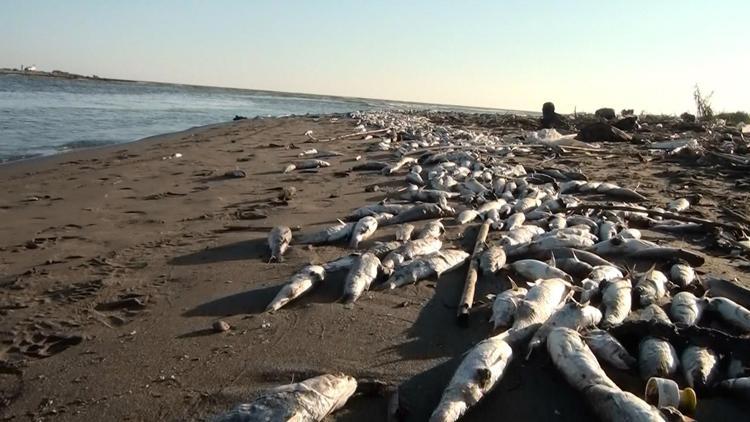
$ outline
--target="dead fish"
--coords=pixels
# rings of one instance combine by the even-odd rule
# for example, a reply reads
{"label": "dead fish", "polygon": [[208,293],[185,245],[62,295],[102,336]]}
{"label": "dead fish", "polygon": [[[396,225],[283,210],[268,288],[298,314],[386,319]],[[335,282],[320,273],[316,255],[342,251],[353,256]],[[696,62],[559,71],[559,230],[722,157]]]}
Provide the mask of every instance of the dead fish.
{"label": "dead fish", "polygon": [[685,198],[679,198],[669,202],[666,206],[666,210],[670,212],[679,213],[686,210],[690,207],[690,201]]}
{"label": "dead fish", "polygon": [[584,340],[597,358],[616,368],[623,370],[628,370],[634,367],[636,363],[636,359],[630,355],[623,345],[606,331],[597,329],[586,332],[584,336]]}
{"label": "dead fish", "polygon": [[686,287],[694,282],[696,277],[694,271],[692,267],[685,263],[676,263],[671,267],[670,272],[671,280],[676,284],[681,287]]}
{"label": "dead fish", "polygon": [[389,224],[390,219],[394,217],[394,215],[389,213],[378,213],[371,216],[377,221],[377,222],[379,226],[385,226]]}
{"label": "dead fish", "polygon": [[647,337],[640,342],[638,360],[639,369],[642,379],[647,380],[652,377],[670,378],[676,372],[679,361],[677,354],[673,346],[668,342],[662,339],[653,337]]}
{"label": "dead fish", "polygon": [[395,239],[398,241],[407,241],[411,239],[412,233],[416,226],[406,223],[408,224],[402,224],[397,230],[395,234]]}
{"label": "dead fish", "polygon": [[642,275],[635,287],[635,291],[639,298],[639,302],[641,306],[647,306],[654,303],[658,303],[667,293],[667,285],[668,281],[666,276],[660,271],[651,268]]}
{"label": "dead fish", "polygon": [[595,356],[583,340],[581,336],[577,331],[564,327],[552,329],[547,338],[547,348],[550,356],[555,366],[563,375],[569,384],[579,391],[585,391],[596,385],[603,385],[617,388],[616,384],[609,378],[600,366]]}
{"label": "dead fish", "polygon": [[512,327],[515,330],[520,330],[538,324],[544,323],[558,307],[563,300],[570,286],[566,280],[559,278],[550,278],[533,283],[526,296],[518,302],[518,306],[514,323]]}
{"label": "dead fish", "polygon": [[562,327],[553,330],[549,335],[547,341],[547,347],[550,357],[557,368],[563,375],[569,384],[582,393],[600,420],[607,421],[644,421],[665,422],[657,410],[633,394],[621,390],[604,372],[593,353],[582,340],[580,334],[570,329]]}
{"label": "dead fish", "polygon": [[494,298],[492,309],[492,315],[490,320],[493,324],[495,330],[504,327],[510,326],[515,316],[519,300],[523,299],[528,292],[528,289],[515,286],[513,288],[503,291]]}
{"label": "dead fish", "polygon": [[418,239],[422,239],[430,237],[436,238],[440,238],[445,232],[445,228],[439,219],[428,223],[421,229],[416,238]]}
{"label": "dead fish", "polygon": [[317,232],[302,236],[298,243],[307,244],[320,244],[333,243],[346,240],[350,237],[355,224],[356,223],[344,223],[340,221],[338,225],[331,226]]}
{"label": "dead fish", "polygon": [[681,364],[684,376],[689,386],[700,391],[709,386],[713,385],[719,374],[719,356],[713,351],[707,348],[692,345],[685,348],[681,356]]}
{"label": "dead fish", "polygon": [[330,163],[329,162],[317,159],[308,159],[306,160],[300,160],[293,163],[297,170],[307,169],[311,169],[325,167],[329,167]]}
{"label": "dead fish", "polygon": [[403,243],[398,241],[390,241],[386,242],[376,242],[372,247],[368,249],[368,252],[372,253],[381,259],[389,253],[395,250],[403,245]]}
{"label": "dead fish", "polygon": [[411,204],[401,204],[383,203],[381,204],[377,204],[360,207],[351,213],[347,218],[347,220],[352,220],[357,221],[362,218],[368,216],[373,216],[382,213],[387,213],[396,215],[415,206]]}
{"label": "dead fish", "polygon": [[394,173],[398,171],[406,165],[412,163],[416,163],[418,159],[411,157],[402,157],[399,161],[382,169],[381,173],[385,175],[389,175]]}
{"label": "dead fish", "polygon": [[511,231],[523,225],[525,221],[525,215],[521,212],[516,212],[506,219],[504,223],[505,229],[507,231]]}
{"label": "dead fish", "polygon": [[571,215],[566,218],[567,226],[574,226],[583,225],[588,226],[590,230],[594,231],[598,230],[598,224],[593,220],[587,217],[579,215]]}
{"label": "dead fish", "polygon": [[641,234],[640,230],[632,228],[628,228],[619,232],[616,237],[623,240],[628,239],[641,239],[642,234]]}
{"label": "dead fish", "polygon": [[420,257],[396,269],[391,277],[381,287],[390,290],[434,276],[439,277],[444,273],[452,270],[462,265],[470,255],[464,251],[455,249],[449,249]]}
{"label": "dead fish", "polygon": [[416,205],[394,216],[389,222],[389,224],[399,224],[407,222],[422,220],[444,218],[453,216],[455,212],[452,208],[437,204],[428,203]]}
{"label": "dead fish", "polygon": [[553,256],[557,259],[572,258],[580,260],[594,266],[608,266],[615,267],[615,265],[593,253],[579,249],[573,248],[554,248],[548,251],[542,251],[535,255],[538,259],[549,259]]}
{"label": "dead fish", "polygon": [[670,317],[676,324],[689,325],[696,325],[699,321],[707,304],[707,300],[704,298],[698,298],[689,292],[678,292],[672,299],[670,306]]}
{"label": "dead fish", "polygon": [[286,305],[286,304],[312,289],[325,278],[325,270],[322,266],[314,265],[307,265],[291,277],[288,283],[286,283],[267,307],[266,311],[271,312],[275,311]]}
{"label": "dead fish", "polygon": [[604,192],[605,195],[616,198],[633,202],[643,202],[649,199],[637,192],[631,189],[619,187],[615,187]]}
{"label": "dead fish", "polygon": [[708,308],[713,311],[719,314],[724,321],[747,332],[750,332],[750,311],[729,299],[721,297],[716,297],[708,299]]}
{"label": "dead fish", "polygon": [[743,377],[739,378],[728,379],[721,382],[716,386],[718,391],[727,393],[741,400],[750,400],[750,377]]}
{"label": "dead fish", "polygon": [[669,317],[666,313],[661,307],[656,304],[651,304],[640,310],[634,311],[628,316],[627,320],[642,321],[651,321],[659,323],[671,325],[672,323]]}
{"label": "dead fish", "polygon": [[532,280],[556,278],[564,279],[572,282],[572,277],[568,274],[561,270],[541,261],[530,259],[525,259],[513,262],[508,265],[510,269],[527,279]]}
{"label": "dead fish", "polygon": [[478,218],[480,214],[477,210],[472,209],[468,209],[461,212],[456,218],[456,222],[459,224],[466,224],[473,221]]}
{"label": "dead fish", "polygon": [[583,304],[576,303],[571,301],[567,303],[553,313],[541,326],[533,336],[528,345],[528,350],[526,358],[528,360],[533,351],[545,342],[547,337],[552,330],[558,327],[562,327],[569,328],[576,331],[597,325],[602,320],[602,313],[597,308]]}
{"label": "dead fish", "polygon": [[581,301],[585,302],[590,300],[598,293],[600,284],[604,281],[611,281],[616,279],[623,278],[622,272],[617,268],[611,265],[598,265],[593,267],[591,272],[586,278],[581,281],[582,290],[581,295]]}
{"label": "dead fish", "polygon": [[480,214],[484,214],[490,211],[495,210],[499,210],[508,203],[504,199],[498,199],[496,200],[486,202],[480,206],[477,210]]}
{"label": "dead fish", "polygon": [[481,194],[489,189],[480,182],[474,178],[470,178],[461,184],[463,187],[476,194]]}
{"label": "dead fish", "polygon": [[483,274],[493,274],[500,270],[506,264],[506,255],[504,250],[502,247],[493,245],[488,248],[481,254],[480,259],[479,267]]}
{"label": "dead fish", "polygon": [[[501,245],[505,247],[527,244],[533,240],[543,229],[533,226],[522,226],[515,229],[502,236],[500,241]],[[507,248],[505,252],[508,252]]]}
{"label": "dead fish", "polygon": [[400,197],[404,200],[414,202],[438,203],[447,202],[447,199],[451,199],[457,197],[458,193],[453,193],[440,190],[422,189],[418,189],[408,190],[401,193]]}
{"label": "dead fish", "polygon": [[405,181],[409,184],[415,185],[418,186],[425,186],[425,183],[422,177],[419,173],[414,172],[410,172],[405,176]]}
{"label": "dead fish", "polygon": [[584,249],[588,248],[594,244],[594,242],[590,237],[586,236],[568,235],[564,231],[541,236],[529,245],[529,249],[532,251],[540,251],[561,248],[567,248]]}
{"label": "dead fish", "polygon": [[615,237],[595,244],[588,250],[598,255],[612,255],[629,256],[641,250],[659,247],[655,243],[640,239],[623,239]]}
{"label": "dead fish", "polygon": [[337,375],[326,374],[297,383],[285,385],[262,392],[256,399],[249,403],[238,405],[235,409],[216,418],[215,422],[284,421],[314,422],[321,421],[329,414],[343,407],[357,389],[357,382],[354,378],[341,374]]}
{"label": "dead fish", "polygon": [[406,260],[412,259],[417,256],[432,254],[439,251],[442,246],[440,239],[434,238],[427,238],[423,239],[418,239],[406,242],[401,246],[391,252],[383,259],[382,263],[385,274],[390,274],[396,266]]}
{"label": "dead fish", "polygon": [[270,231],[268,238],[268,243],[271,253],[269,261],[270,262],[274,261],[279,262],[283,261],[283,255],[287,250],[292,239],[292,232],[290,228],[285,226],[276,226]]}
{"label": "dead fish", "polygon": [[502,336],[495,336],[482,341],[472,348],[459,365],[444,392],[438,405],[431,415],[429,422],[453,422],[459,420],[466,411],[481,400],[497,383],[502,377],[506,368],[513,356],[513,351],[511,347]]}
{"label": "dead fish", "polygon": [[705,262],[705,257],[698,253],[686,249],[666,247],[652,247],[650,248],[644,248],[629,254],[630,257],[636,260],[650,260],[656,262],[672,261],[677,260],[682,260],[694,267],[701,267]]}
{"label": "dead fish", "polygon": [[375,217],[367,216],[359,220],[353,228],[351,233],[350,240],[350,247],[356,249],[362,241],[366,240],[373,234],[374,234],[378,227],[378,222]]}
{"label": "dead fish", "polygon": [[662,223],[651,225],[650,229],[672,233],[701,233],[705,232],[705,227],[703,224],[693,223],[685,223],[673,222],[675,223],[662,222]]}
{"label": "dead fish", "polygon": [[571,258],[555,259],[553,254],[554,266],[569,274],[575,278],[584,278],[588,276],[594,268],[589,264],[576,258]]}
{"label": "dead fish", "polygon": [[539,199],[527,197],[518,201],[513,207],[513,212],[520,212],[524,213],[532,211],[541,205],[541,201]]}
{"label": "dead fish", "polygon": [[283,174],[284,172],[285,174],[295,170],[296,169],[296,165],[294,164],[287,164],[283,170]]}
{"label": "dead fish", "polygon": [[601,283],[602,299],[602,303],[605,308],[604,317],[602,323],[603,327],[608,327],[617,325],[624,321],[629,314],[631,309],[632,284],[630,280],[625,278],[618,278],[611,281],[604,281]]}
{"label": "dead fish", "polygon": [[563,229],[567,227],[567,219],[562,214],[556,214],[549,218],[548,223],[549,230]]}
{"label": "dead fish", "polygon": [[326,274],[344,270],[349,270],[355,263],[359,259],[360,253],[353,253],[348,255],[343,256],[331,261],[321,264],[324,269]]}
{"label": "dead fish", "polygon": [[343,303],[348,304],[355,302],[361,295],[364,291],[368,290],[372,282],[377,278],[381,263],[379,259],[373,254],[368,252],[361,255],[356,261],[347,275],[345,282],[344,293],[342,300]]}

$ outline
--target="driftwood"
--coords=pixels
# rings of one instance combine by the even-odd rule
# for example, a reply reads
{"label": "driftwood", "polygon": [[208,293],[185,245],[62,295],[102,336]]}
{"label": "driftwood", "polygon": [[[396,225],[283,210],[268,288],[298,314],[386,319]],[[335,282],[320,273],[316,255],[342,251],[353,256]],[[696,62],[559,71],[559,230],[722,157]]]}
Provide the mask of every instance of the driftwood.
{"label": "driftwood", "polygon": [[667,212],[637,208],[637,207],[617,205],[597,204],[588,203],[566,208],[569,211],[577,211],[589,209],[600,210],[616,210],[643,213],[650,215],[660,216],[667,219],[696,223],[713,228],[717,227],[737,231],[747,231],[748,228],[736,224],[732,224],[717,222],[701,218],[693,217]]}
{"label": "driftwood", "polygon": [[472,254],[470,258],[470,262],[461,299],[459,303],[457,317],[460,324],[467,325],[468,321],[469,313],[473,305],[476,285],[478,274],[479,256],[484,249],[484,245],[488,234],[490,225],[493,220],[487,219],[482,224],[479,229]]}
{"label": "driftwood", "polygon": [[628,339],[640,339],[647,335],[662,338],[668,341],[674,346],[678,348],[689,345],[695,345],[705,347],[709,347],[713,350],[724,353],[732,353],[736,356],[750,356],[750,338],[745,338],[732,335],[719,330],[692,325],[688,326],[680,326],[652,321],[628,321],[609,329],[609,333],[621,341]]}

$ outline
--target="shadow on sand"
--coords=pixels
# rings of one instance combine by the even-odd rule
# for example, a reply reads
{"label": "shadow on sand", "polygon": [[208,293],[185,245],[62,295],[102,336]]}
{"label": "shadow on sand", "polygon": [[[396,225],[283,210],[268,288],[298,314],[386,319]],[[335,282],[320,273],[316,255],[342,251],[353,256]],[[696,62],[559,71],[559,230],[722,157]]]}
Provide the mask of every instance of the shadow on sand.
{"label": "shadow on sand", "polygon": [[264,238],[258,238],[205,249],[200,251],[181,256],[175,257],[169,260],[169,265],[196,265],[238,260],[259,259],[268,259],[269,255],[267,240]]}

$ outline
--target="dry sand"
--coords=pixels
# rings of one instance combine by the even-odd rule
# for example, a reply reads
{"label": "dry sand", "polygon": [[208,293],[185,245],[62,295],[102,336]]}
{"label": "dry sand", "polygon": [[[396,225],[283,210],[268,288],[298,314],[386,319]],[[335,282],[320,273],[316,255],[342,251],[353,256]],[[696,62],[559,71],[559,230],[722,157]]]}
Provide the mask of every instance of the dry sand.
{"label": "dry sand", "polygon": [[[322,288],[274,314],[261,313],[283,282],[307,261],[323,262],[346,253],[346,247],[292,247],[283,264],[267,264],[266,233],[276,223],[308,228],[332,223],[356,207],[383,199],[383,192],[366,192],[364,187],[376,184],[382,187],[401,185],[402,175],[390,178],[370,173],[341,173],[353,165],[352,157],[386,158],[388,153],[364,153],[369,141],[351,140],[325,144],[307,143],[303,133],[311,128],[319,138],[352,133],[355,121],[325,117],[244,120],[162,136],[134,143],[72,153],[0,166],[0,403],[0,420],[201,420],[233,406],[257,390],[322,372],[343,372],[358,377],[372,377],[402,385],[401,394],[408,420],[426,420],[463,353],[489,333],[488,310],[479,306],[468,329],[456,325],[454,316],[466,269],[450,273],[440,279],[388,292],[367,292],[350,310],[338,303],[344,275],[333,277]],[[632,187],[660,202],[699,188],[707,197],[695,211],[708,218],[720,218],[720,205],[731,205],[748,214],[748,193],[734,189],[732,181],[673,163],[645,162],[624,150],[626,154],[556,160],[556,164],[577,164],[593,178]],[[593,419],[581,397],[557,373],[545,353],[538,353],[529,363],[516,359],[495,391],[464,420],[575,421]],[[281,168],[308,147],[338,150],[346,156],[328,159],[333,165],[313,174],[280,174]],[[329,419],[340,421],[383,421],[386,416],[386,398],[359,396]],[[749,408],[727,398],[701,398],[697,418],[702,421],[741,420]],[[705,250],[711,257],[701,270],[728,277],[744,276],[739,264]],[[450,226],[446,237],[468,249],[473,242],[473,229]],[[477,298],[496,290],[502,281],[482,279]],[[298,195],[286,204],[276,198],[285,186],[296,186]],[[702,250],[703,236],[690,236],[675,243]],[[214,333],[210,326],[220,318],[233,327],[226,333]],[[641,382],[624,374],[612,374],[638,392]],[[265,219],[240,219],[249,209],[268,212]],[[229,179],[220,175],[235,168],[245,170],[247,178]],[[389,238],[396,228],[380,229],[373,240]],[[535,165],[545,157],[519,158],[520,163]],[[647,232],[647,238],[673,240],[670,236]],[[182,158],[163,159],[178,152]]]}

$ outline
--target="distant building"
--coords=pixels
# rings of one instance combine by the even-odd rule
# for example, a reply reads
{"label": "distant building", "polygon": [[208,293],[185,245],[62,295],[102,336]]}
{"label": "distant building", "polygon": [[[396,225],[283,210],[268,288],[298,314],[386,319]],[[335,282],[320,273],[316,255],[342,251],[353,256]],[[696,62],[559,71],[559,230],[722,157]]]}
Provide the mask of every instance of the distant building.
{"label": "distant building", "polygon": [[24,71],[37,71],[37,67],[35,65],[31,65],[23,68]]}

